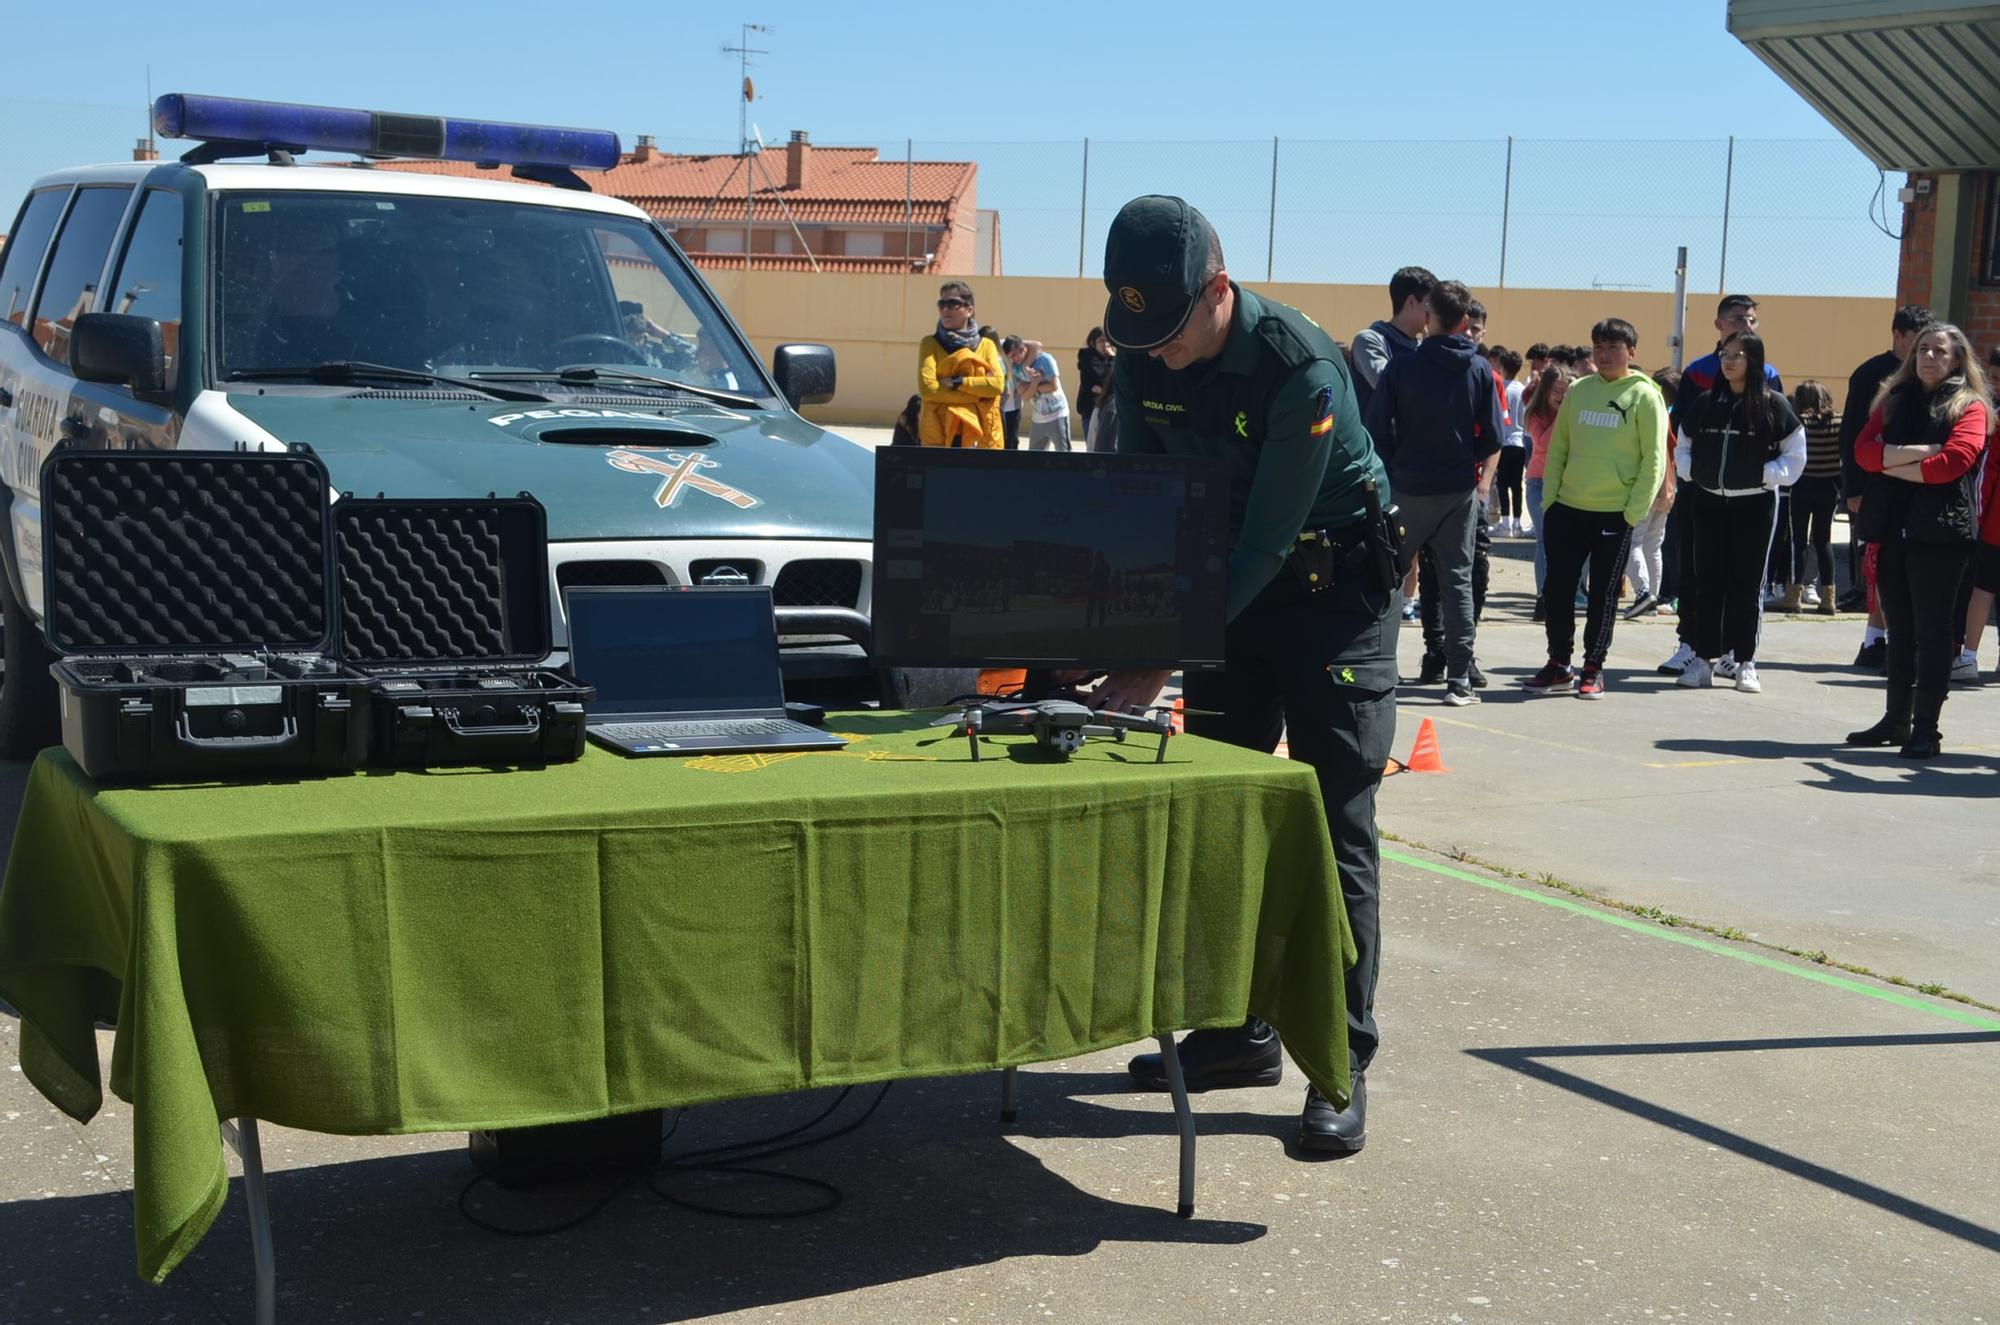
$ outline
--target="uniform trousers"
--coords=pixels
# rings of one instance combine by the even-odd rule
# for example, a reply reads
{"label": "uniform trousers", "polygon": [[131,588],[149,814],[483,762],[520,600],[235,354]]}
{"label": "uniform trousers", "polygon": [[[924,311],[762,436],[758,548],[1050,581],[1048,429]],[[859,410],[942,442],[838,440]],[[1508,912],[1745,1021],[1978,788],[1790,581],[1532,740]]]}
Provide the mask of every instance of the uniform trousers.
{"label": "uniform trousers", "polygon": [[1395,736],[1396,637],[1400,611],[1399,595],[1346,582],[1321,593],[1307,593],[1287,567],[1227,627],[1224,671],[1187,673],[1184,692],[1189,708],[1213,710],[1218,716],[1187,715],[1189,733],[1271,753],[1283,735],[1293,759],[1311,764],[1317,776],[1358,959],[1344,979],[1351,1066],[1358,1072],[1368,1067],[1379,1040],[1373,1005],[1380,959],[1379,842],[1375,816],[1376,795]]}

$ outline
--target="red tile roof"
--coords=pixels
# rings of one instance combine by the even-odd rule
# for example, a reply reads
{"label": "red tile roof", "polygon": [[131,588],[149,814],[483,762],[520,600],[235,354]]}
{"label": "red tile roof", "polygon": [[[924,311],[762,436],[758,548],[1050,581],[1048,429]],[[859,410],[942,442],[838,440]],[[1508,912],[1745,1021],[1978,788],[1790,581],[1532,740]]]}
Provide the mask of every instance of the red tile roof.
{"label": "red tile roof", "polygon": [[[768,147],[753,165],[753,211],[758,219],[776,221],[788,214],[798,224],[882,228],[909,224],[940,229],[932,264],[939,271],[971,270],[968,254],[976,228],[976,163],[881,161],[877,148],[807,145],[805,182],[801,188],[787,188],[788,144]],[[608,171],[582,174],[594,192],[628,201],[666,222],[720,228],[744,223],[744,158],[740,155],[684,155],[652,151],[643,160],[637,151]],[[469,163],[420,161],[381,162],[377,168],[429,174],[508,179],[507,172],[486,172]],[[821,270],[900,271],[907,267],[904,259],[820,258]],[[751,269],[809,268],[805,255],[755,254]],[[742,254],[694,254],[706,263],[741,267]]]}

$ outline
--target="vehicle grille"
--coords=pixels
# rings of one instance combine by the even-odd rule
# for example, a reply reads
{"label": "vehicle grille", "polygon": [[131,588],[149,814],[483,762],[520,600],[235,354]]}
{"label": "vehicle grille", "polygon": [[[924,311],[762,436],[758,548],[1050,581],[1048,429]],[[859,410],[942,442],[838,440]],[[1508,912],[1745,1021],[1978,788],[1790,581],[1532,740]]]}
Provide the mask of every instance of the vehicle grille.
{"label": "vehicle grille", "polygon": [[649,562],[630,560],[611,560],[607,561],[575,561],[562,563],[557,569],[558,590],[581,586],[604,587],[657,585],[671,582],[659,566]]}
{"label": "vehicle grille", "polygon": [[853,560],[799,560],[787,563],[779,573],[773,588],[773,602],[779,606],[828,606],[858,608],[863,577],[861,563]]}

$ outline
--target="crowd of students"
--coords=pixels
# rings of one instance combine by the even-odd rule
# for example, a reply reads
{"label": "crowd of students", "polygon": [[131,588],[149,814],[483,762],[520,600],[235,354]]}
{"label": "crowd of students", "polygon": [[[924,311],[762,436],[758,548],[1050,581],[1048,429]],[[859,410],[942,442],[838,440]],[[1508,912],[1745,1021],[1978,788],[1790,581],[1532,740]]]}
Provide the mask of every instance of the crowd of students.
{"label": "crowd of students", "polygon": [[[1789,395],[1758,331],[1757,301],[1741,294],[1723,297],[1715,312],[1716,348],[1679,370],[1639,371],[1636,328],[1615,316],[1593,326],[1589,346],[1535,344],[1523,354],[1485,342],[1486,312],[1463,286],[1410,266],[1390,280],[1391,316],[1355,334],[1348,351],[1357,393],[1405,519],[1406,616],[1424,620],[1425,652],[1416,685],[1445,684],[1447,704],[1475,704],[1487,682],[1475,656],[1490,537],[1533,536],[1537,619],[1545,624],[1549,661],[1522,683],[1532,691],[1600,698],[1621,598],[1624,620],[1672,610],[1679,647],[1658,669],[1689,689],[1726,684],[1745,694],[1762,691],[1758,663],[1766,610],[1831,614],[1865,606],[1870,618],[1855,665],[1887,674],[1884,719],[1848,737],[1856,745],[1894,744],[1910,759],[1935,756],[1948,685],[1978,680],[1977,650],[2000,587],[2000,445],[1986,371],[1964,333],[1914,306],[1895,311],[1892,349],[1857,368],[1840,413],[1827,386],[1806,380]],[[1834,515],[1848,511],[1856,588],[1843,604],[1835,584]],[[1575,635],[1578,593],[1585,617],[1580,651]]]}

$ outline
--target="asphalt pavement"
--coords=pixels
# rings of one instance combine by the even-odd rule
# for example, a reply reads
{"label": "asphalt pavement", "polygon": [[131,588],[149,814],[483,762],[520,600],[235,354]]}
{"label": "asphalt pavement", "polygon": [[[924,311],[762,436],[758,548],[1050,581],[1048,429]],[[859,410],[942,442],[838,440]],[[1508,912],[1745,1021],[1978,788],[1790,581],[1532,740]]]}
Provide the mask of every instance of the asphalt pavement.
{"label": "asphalt pavement", "polygon": [[[1541,662],[1518,545],[1504,543],[1479,652],[1494,683],[1479,707],[1447,708],[1437,687],[1403,693],[1397,753],[1433,718],[1447,773],[1391,776],[1382,790],[1385,937],[1368,1147],[1351,1159],[1310,1161],[1291,1145],[1304,1083],[1200,1096],[1197,1217],[1174,1218],[1175,1144],[1166,1100],[1126,1089],[1123,1050],[1022,1071],[1019,1123],[1000,1124],[998,1074],[897,1084],[855,1132],[777,1162],[839,1188],[839,1208],[798,1222],[737,1222],[678,1208],[638,1183],[466,1196],[476,1218],[518,1226],[555,1224],[610,1199],[581,1225],[547,1237],[509,1238],[479,1229],[459,1208],[470,1169],[463,1135],[352,1139],[265,1128],[282,1320],[474,1322],[1209,1320],[1978,1322],[2000,1319],[2000,1010],[1993,946],[2000,924],[1992,799],[2000,787],[2000,686],[1955,695],[1944,714],[1947,755],[1928,766],[1838,747],[1839,735],[1875,716],[1880,680],[1851,669],[1859,619],[1772,621],[1765,635],[1762,694],[1678,690],[1650,670],[1672,647],[1671,619],[1619,625],[1606,700],[1526,696],[1509,683]],[[240,1192],[199,1249],[161,1288],[132,1276],[130,1110],[118,1101],[84,1128],[43,1102],[15,1068],[18,1027],[0,1020],[0,1320],[248,1321],[249,1243]],[[669,1154],[784,1129],[824,1107],[823,1094],[699,1109],[680,1118]],[[675,1196],[770,1203],[798,1198],[795,1189],[671,1185]],[[24,770],[0,766],[0,821],[11,822]],[[839,1117],[858,1116],[874,1089],[845,1100]]]}

